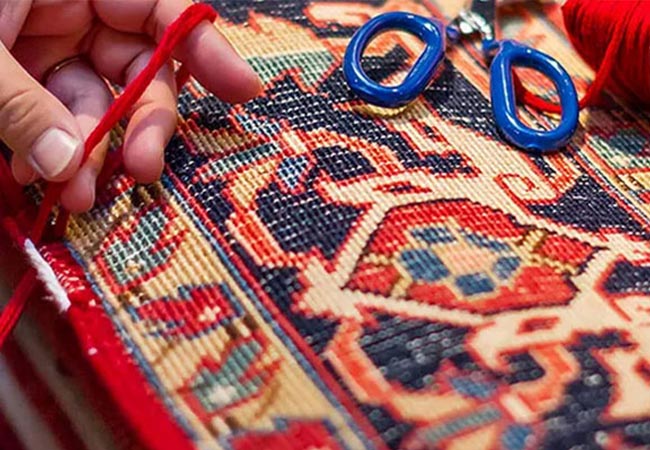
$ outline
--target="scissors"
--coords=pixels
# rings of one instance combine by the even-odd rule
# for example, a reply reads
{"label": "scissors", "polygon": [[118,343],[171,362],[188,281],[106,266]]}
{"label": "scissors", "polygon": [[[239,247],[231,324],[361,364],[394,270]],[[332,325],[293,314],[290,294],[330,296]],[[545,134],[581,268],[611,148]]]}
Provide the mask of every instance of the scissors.
{"label": "scissors", "polygon": [[[564,146],[570,141],[578,125],[579,106],[575,87],[569,74],[554,58],[537,50],[512,40],[496,40],[496,0],[472,0],[470,7],[465,9],[446,27],[440,21],[404,12],[391,12],[380,15],[370,20],[355,33],[346,51],[343,67],[345,77],[352,90],[364,101],[381,107],[392,108],[403,106],[413,101],[433,80],[443,59],[447,38],[454,42],[464,37],[479,35],[482,40],[483,55],[490,64],[490,89],[492,110],[498,130],[507,141],[519,148],[539,153],[549,152]],[[361,59],[367,46],[374,37],[389,30],[401,30],[411,33],[424,42],[425,49],[400,86],[383,86],[369,78],[362,68]],[[557,89],[562,109],[561,120],[556,128],[546,131],[528,127],[517,117],[516,100],[512,71],[513,65],[534,69],[549,78]]]}

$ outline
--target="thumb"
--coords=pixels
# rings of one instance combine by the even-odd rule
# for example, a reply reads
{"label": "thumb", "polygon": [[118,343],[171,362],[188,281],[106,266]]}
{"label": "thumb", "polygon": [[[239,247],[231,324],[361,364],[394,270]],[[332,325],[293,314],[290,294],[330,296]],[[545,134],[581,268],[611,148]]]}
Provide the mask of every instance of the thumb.
{"label": "thumb", "polygon": [[28,74],[12,56],[8,50],[0,42],[0,108],[0,138],[16,153],[27,161],[45,179],[51,181],[64,181],[71,177],[76,171],[81,161],[83,153],[83,143],[80,130],[72,114],[50,93]]}

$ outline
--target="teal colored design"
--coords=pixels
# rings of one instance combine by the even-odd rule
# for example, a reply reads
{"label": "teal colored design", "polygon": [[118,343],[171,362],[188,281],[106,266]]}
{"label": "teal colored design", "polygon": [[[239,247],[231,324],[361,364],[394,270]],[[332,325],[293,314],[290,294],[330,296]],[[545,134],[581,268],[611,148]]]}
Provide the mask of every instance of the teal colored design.
{"label": "teal colored design", "polygon": [[244,130],[248,132],[266,136],[273,136],[282,130],[281,129],[280,125],[274,122],[259,120],[253,117],[243,114],[237,114],[236,117],[238,122]]}
{"label": "teal colored design", "polygon": [[305,84],[311,87],[315,86],[325,75],[335,61],[333,56],[327,51],[319,51],[315,52],[306,52],[270,57],[255,57],[247,60],[260,76],[264,84],[266,84],[287,70],[298,71],[301,81]]}
{"label": "teal colored design", "polygon": [[[127,284],[149,273],[156,268],[166,263],[172,254],[176,246],[174,242],[164,243],[161,236],[169,219],[160,208],[156,208],[143,215],[138,221],[128,240],[124,241],[118,238],[104,251],[103,258],[109,268],[114,279],[121,285]],[[132,263],[138,264],[138,270],[132,270]]]}
{"label": "teal colored design", "polygon": [[475,429],[497,421],[501,418],[501,413],[496,407],[485,407],[468,415],[451,421],[445,424],[428,428],[419,433],[419,437],[425,442],[434,448],[437,443],[449,437],[463,432],[469,429]]}
{"label": "teal colored design", "polygon": [[262,345],[256,341],[251,341],[243,344],[234,349],[216,372],[203,367],[190,386],[191,389],[205,410],[209,412],[214,412],[256,394],[264,384],[264,380],[260,375],[256,375],[242,379],[254,362],[261,356],[263,349]]}
{"label": "teal colored design", "polygon": [[242,168],[254,164],[258,161],[276,154],[281,150],[276,143],[267,143],[251,149],[234,153],[226,157],[214,159],[209,162],[208,169],[208,173],[218,176],[222,176],[226,174],[239,171]]}
{"label": "teal colored design", "polygon": [[617,131],[615,135],[608,139],[598,136],[590,136],[589,141],[601,157],[603,157],[614,169],[647,168],[650,164],[650,143],[647,138],[638,129],[622,129]]}
{"label": "teal colored design", "polygon": [[277,169],[277,175],[289,189],[295,189],[299,184],[301,178],[309,167],[309,159],[305,156],[299,156],[297,157],[291,157],[284,159]]}

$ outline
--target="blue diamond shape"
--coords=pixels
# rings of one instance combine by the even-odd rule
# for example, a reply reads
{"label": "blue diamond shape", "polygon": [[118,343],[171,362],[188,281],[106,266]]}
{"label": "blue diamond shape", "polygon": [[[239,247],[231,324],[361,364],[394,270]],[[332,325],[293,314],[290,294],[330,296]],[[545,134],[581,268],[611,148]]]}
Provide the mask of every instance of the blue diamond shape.
{"label": "blue diamond shape", "polygon": [[509,278],[520,266],[521,262],[520,258],[515,256],[500,257],[494,265],[493,269],[499,279],[505,280]]}
{"label": "blue diamond shape", "polygon": [[456,278],[456,285],[460,288],[464,295],[472,295],[492,292],[495,288],[494,284],[487,274],[483,273],[476,273],[472,274],[460,276]]}
{"label": "blue diamond shape", "polygon": [[443,278],[449,275],[449,271],[444,265],[442,261],[430,249],[416,249],[414,250],[406,250],[401,255],[401,259],[407,270],[413,279],[417,281],[432,282],[438,281]]}

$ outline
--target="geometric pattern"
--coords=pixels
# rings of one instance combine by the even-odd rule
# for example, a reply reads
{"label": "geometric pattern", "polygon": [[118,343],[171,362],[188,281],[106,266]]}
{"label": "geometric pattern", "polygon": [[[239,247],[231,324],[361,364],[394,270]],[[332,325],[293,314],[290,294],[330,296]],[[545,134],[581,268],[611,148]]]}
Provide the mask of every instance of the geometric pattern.
{"label": "geometric pattern", "polygon": [[498,312],[506,306],[516,308],[542,304],[565,304],[574,297],[574,288],[571,282],[571,275],[577,275],[594,250],[585,244],[539,230],[517,227],[506,215],[466,202],[443,203],[410,206],[389,211],[360,257],[347,288],[426,303],[434,303],[484,313]]}
{"label": "geometric pattern", "polygon": [[[99,192],[96,209],[71,220],[62,249],[47,243],[41,249],[74,301],[68,317],[100,378],[149,448],[254,449],[495,449],[643,448],[650,445],[650,144],[647,117],[619,106],[583,112],[576,137],[564,151],[540,157],[506,146],[496,131],[489,103],[489,77],[476,42],[451,47],[439,77],[412,105],[397,114],[369,107],[351,93],[342,75],[342,57],[353,32],[371,17],[394,9],[449,19],[458,11],[458,1],[394,0],[210,0],[220,16],[215,24],[261,75],[265,93],[244,105],[225,105],[192,80],[180,93],[179,129],[166,150],[166,168],[160,183],[142,187],[120,174]],[[593,76],[564,38],[556,5],[514,6],[502,8],[503,33],[555,56],[567,69],[582,93]],[[388,84],[398,82],[422,50],[418,40],[406,34],[390,33],[375,38],[363,63],[370,77]],[[534,126],[549,126],[553,119],[522,108],[520,119]],[[528,87],[540,94],[548,89],[545,79],[526,71]]]}

